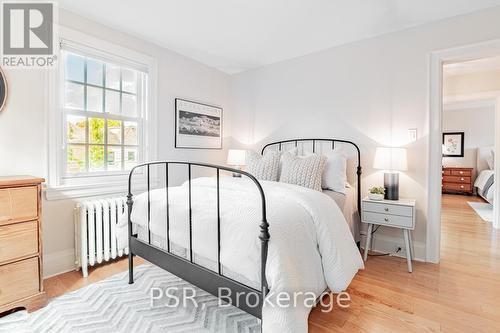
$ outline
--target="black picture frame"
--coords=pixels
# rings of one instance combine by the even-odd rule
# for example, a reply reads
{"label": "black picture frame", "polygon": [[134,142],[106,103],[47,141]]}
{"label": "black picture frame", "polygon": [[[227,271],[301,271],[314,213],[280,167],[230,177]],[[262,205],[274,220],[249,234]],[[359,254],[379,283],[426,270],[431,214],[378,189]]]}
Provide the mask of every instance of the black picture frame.
{"label": "black picture frame", "polygon": [[[223,108],[221,107],[184,99],[180,98],[175,98],[175,148],[180,149],[198,149],[221,150],[223,146]],[[182,120],[180,113],[183,113],[187,115],[198,113],[198,112],[209,121],[218,118],[219,123],[218,126],[219,131],[218,136],[214,136],[207,128],[206,132],[199,135],[200,129],[195,129],[193,134],[188,133],[185,128],[181,129],[180,124]]]}
{"label": "black picture frame", "polygon": [[[443,147],[443,157],[464,157],[464,132],[443,132],[443,137],[442,141]],[[446,148],[445,147],[446,142],[453,139],[452,137],[458,137],[459,146],[456,147],[460,149],[458,152],[455,152],[445,153]]]}

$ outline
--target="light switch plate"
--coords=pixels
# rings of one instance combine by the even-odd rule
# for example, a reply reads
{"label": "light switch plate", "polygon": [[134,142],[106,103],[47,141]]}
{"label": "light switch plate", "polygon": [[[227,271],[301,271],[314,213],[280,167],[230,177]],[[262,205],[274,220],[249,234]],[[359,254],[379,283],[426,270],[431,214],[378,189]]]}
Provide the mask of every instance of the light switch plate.
{"label": "light switch plate", "polygon": [[415,128],[413,128],[408,130],[408,138],[410,142],[413,142],[417,141],[417,129]]}

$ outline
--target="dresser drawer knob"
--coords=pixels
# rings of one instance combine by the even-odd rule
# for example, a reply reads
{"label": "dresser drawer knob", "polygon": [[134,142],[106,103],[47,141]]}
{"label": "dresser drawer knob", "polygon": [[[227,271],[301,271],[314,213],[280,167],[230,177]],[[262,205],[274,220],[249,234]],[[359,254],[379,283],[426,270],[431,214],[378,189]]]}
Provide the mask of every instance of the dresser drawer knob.
{"label": "dresser drawer knob", "polygon": [[462,185],[459,187],[463,189],[464,187],[464,185]]}
{"label": "dresser drawer knob", "polygon": [[463,171],[458,172],[462,175],[463,173]]}
{"label": "dresser drawer knob", "polygon": [[461,178],[461,181],[464,181],[464,178]]}
{"label": "dresser drawer knob", "polygon": [[387,207],[383,209],[387,212],[389,211],[389,208],[388,209]]}
{"label": "dresser drawer knob", "polygon": [[384,218],[384,219],[387,223],[389,220],[388,218]]}

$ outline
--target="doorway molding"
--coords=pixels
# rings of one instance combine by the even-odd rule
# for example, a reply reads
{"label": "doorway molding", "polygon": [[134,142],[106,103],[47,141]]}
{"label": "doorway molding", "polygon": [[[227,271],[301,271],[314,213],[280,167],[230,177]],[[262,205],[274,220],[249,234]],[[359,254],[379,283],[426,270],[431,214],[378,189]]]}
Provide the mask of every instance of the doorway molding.
{"label": "doorway molding", "polygon": [[[442,92],[443,84],[442,80],[443,76],[442,69],[445,64],[460,62],[481,58],[500,56],[500,40],[491,40],[493,41],[484,42],[460,47],[437,51],[430,54],[430,78],[429,105],[430,109],[429,118],[429,135],[428,139],[429,149],[428,168],[429,166],[427,185],[428,191],[428,216],[426,232],[426,262],[439,263],[440,259],[441,229],[441,180],[442,152],[441,148],[442,142],[442,130],[443,96]],[[495,130],[495,156],[500,156],[500,98],[496,97]],[[499,204],[494,204],[494,220],[493,225],[496,229],[500,228],[500,213]],[[500,181],[495,181],[495,193],[500,193]],[[500,163],[495,163],[495,174],[499,175],[500,169]]]}

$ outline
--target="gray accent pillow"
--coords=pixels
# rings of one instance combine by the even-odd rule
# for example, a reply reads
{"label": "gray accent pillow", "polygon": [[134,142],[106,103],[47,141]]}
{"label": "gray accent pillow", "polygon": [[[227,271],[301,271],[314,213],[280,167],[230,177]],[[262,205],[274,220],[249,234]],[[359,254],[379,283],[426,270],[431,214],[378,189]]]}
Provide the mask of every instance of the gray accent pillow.
{"label": "gray accent pillow", "polygon": [[259,180],[278,181],[278,177],[280,164],[280,160],[281,154],[276,151],[268,151],[261,155],[255,152],[251,151],[247,151],[246,158],[246,170],[253,175]]}
{"label": "gray accent pillow", "polygon": [[287,152],[283,154],[281,159],[282,165],[280,178],[280,182],[293,184],[320,191],[322,190],[322,177],[327,160],[326,156],[323,155],[313,154],[306,157],[299,157]]}

